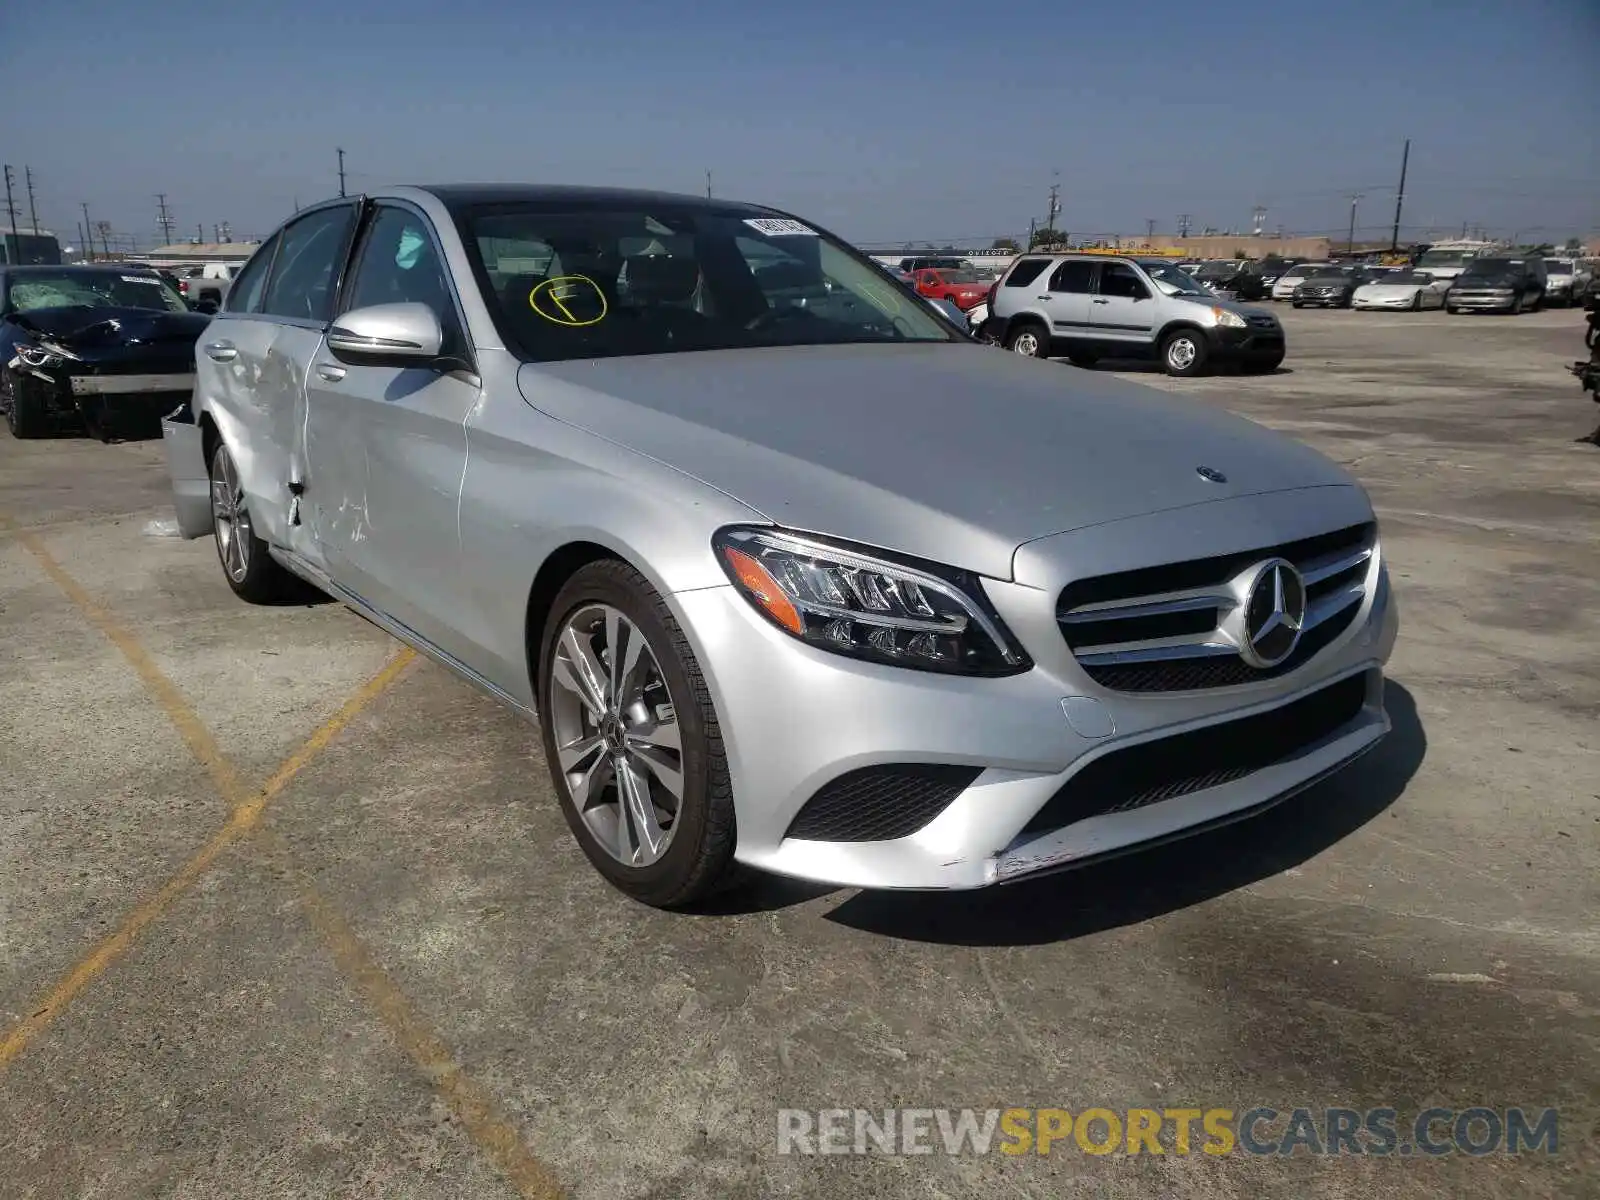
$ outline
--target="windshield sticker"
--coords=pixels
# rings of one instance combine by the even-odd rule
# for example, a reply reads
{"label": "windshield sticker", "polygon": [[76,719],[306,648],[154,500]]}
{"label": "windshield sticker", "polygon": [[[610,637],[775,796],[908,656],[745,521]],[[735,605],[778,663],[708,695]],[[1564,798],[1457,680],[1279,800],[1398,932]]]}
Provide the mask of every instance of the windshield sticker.
{"label": "windshield sticker", "polygon": [[857,284],[857,289],[863,297],[887,316],[894,317],[900,310],[901,305],[890,288],[873,283]]}
{"label": "windshield sticker", "polygon": [[796,220],[784,218],[756,218],[744,220],[745,224],[758,232],[768,236],[818,236],[815,230]]}
{"label": "windshield sticker", "polygon": [[125,275],[121,276],[123,282],[138,283],[156,286],[160,286],[163,281],[157,276],[134,276]]}
{"label": "windshield sticker", "polygon": [[564,275],[547,279],[536,286],[529,292],[529,307],[541,318],[554,324],[570,327],[583,327],[597,324],[607,316],[608,306],[604,293],[596,282],[585,275]]}

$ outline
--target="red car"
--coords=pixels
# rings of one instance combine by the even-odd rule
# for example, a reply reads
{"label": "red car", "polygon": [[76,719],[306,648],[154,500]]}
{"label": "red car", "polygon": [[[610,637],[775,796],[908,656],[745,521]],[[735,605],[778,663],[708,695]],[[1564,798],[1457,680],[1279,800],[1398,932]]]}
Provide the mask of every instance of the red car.
{"label": "red car", "polygon": [[948,300],[964,311],[984,300],[988,294],[993,281],[981,278],[975,271],[968,269],[922,269],[914,273],[914,284],[917,292],[924,297]]}

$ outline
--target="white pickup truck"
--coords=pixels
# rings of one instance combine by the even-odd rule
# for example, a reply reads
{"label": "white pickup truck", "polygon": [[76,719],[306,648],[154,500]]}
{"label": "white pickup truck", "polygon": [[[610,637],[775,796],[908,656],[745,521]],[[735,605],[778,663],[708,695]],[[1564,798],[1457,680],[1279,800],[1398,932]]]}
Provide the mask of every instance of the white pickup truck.
{"label": "white pickup truck", "polygon": [[213,261],[182,268],[178,270],[180,290],[186,299],[198,305],[209,301],[219,308],[226,297],[232,281],[242,264],[237,263]]}

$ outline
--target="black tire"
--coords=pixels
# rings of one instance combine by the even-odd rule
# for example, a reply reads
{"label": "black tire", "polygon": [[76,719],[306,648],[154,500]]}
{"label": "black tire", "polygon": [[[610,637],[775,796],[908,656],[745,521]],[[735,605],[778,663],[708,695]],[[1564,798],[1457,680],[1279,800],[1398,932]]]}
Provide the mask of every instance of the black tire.
{"label": "black tire", "polygon": [[[540,636],[537,683],[542,741],[556,796],[574,836],[594,867],[619,890],[642,903],[661,908],[681,908],[725,889],[741,877],[733,858],[737,830],[731,784],[717,716],[709,690],[688,641],[663,600],[646,579],[625,562],[607,559],[582,566],[558,592]],[[552,710],[552,668],[558,640],[568,621],[583,607],[601,603],[619,610],[645,637],[673,701],[680,735],[683,796],[672,826],[672,838],[658,860],[642,867],[622,863],[597,841],[572,802],[570,785],[559,767]]]}
{"label": "black tire", "polygon": [[1304,306],[1303,302],[1297,300],[1291,301],[1293,309],[1302,309]]}
{"label": "black tire", "polygon": [[19,439],[29,439],[41,437],[46,432],[47,424],[40,402],[30,395],[31,387],[25,386],[19,378],[8,371],[5,377],[9,399],[7,410],[7,427],[13,437]]}
{"label": "black tire", "polygon": [[1411,311],[1418,312],[1422,311],[1422,294],[1420,290],[1414,296],[1413,302],[1411,307]]}
{"label": "black tire", "polygon": [[1090,352],[1069,352],[1068,359],[1073,365],[1083,369],[1091,369],[1098,363],[1100,355]]}
{"label": "black tire", "polygon": [[1050,335],[1043,325],[1035,321],[1025,321],[1019,324],[1013,324],[1006,337],[1006,349],[1024,356],[1038,358],[1050,358]]}
{"label": "black tire", "polygon": [[1453,315],[1459,315],[1460,309],[1456,306],[1447,303],[1445,307],[1448,314]]}
{"label": "black tire", "polygon": [[1204,373],[1209,359],[1209,348],[1204,334],[1195,328],[1185,327],[1172,331],[1161,341],[1161,366],[1170,377],[1193,377]]}
{"label": "black tire", "polygon": [[[235,514],[231,519],[231,534],[226,537],[221,529],[222,519],[219,515],[218,482],[233,465],[226,444],[219,442],[208,465],[208,474],[212,487],[213,531],[225,577],[232,591],[243,600],[255,604],[276,604],[294,595],[298,581],[271,556],[265,542],[255,536],[251,519],[241,493],[235,489]],[[235,544],[243,547],[242,554],[230,562],[230,552]]]}

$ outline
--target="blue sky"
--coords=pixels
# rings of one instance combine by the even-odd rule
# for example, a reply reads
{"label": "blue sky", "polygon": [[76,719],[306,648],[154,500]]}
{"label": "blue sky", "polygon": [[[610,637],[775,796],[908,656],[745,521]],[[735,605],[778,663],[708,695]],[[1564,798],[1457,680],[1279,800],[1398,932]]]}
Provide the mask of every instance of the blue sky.
{"label": "blue sky", "polygon": [[351,190],[394,182],[529,180],[702,190],[709,167],[716,193],[786,207],[860,242],[963,239],[1024,232],[1060,182],[1063,228],[1076,233],[1172,230],[1181,212],[1201,226],[1245,228],[1254,203],[1266,204],[1269,229],[1344,233],[1351,190],[1364,190],[1358,225],[1378,237],[1391,222],[1402,139],[1414,139],[1405,218],[1409,234],[1470,224],[1540,238],[1600,232],[1600,0],[1342,0],[1338,3],[1066,0],[1021,8],[943,0],[766,4],[708,0],[679,5],[609,0],[554,5],[496,0],[134,4],[84,0],[25,6],[12,0],[0,15],[0,156],[34,170],[42,225],[70,234],[81,205],[148,247],[156,236],[156,193],[163,191],[181,232],[227,220],[237,235],[270,231],[293,207],[337,192],[335,147],[344,146]]}

